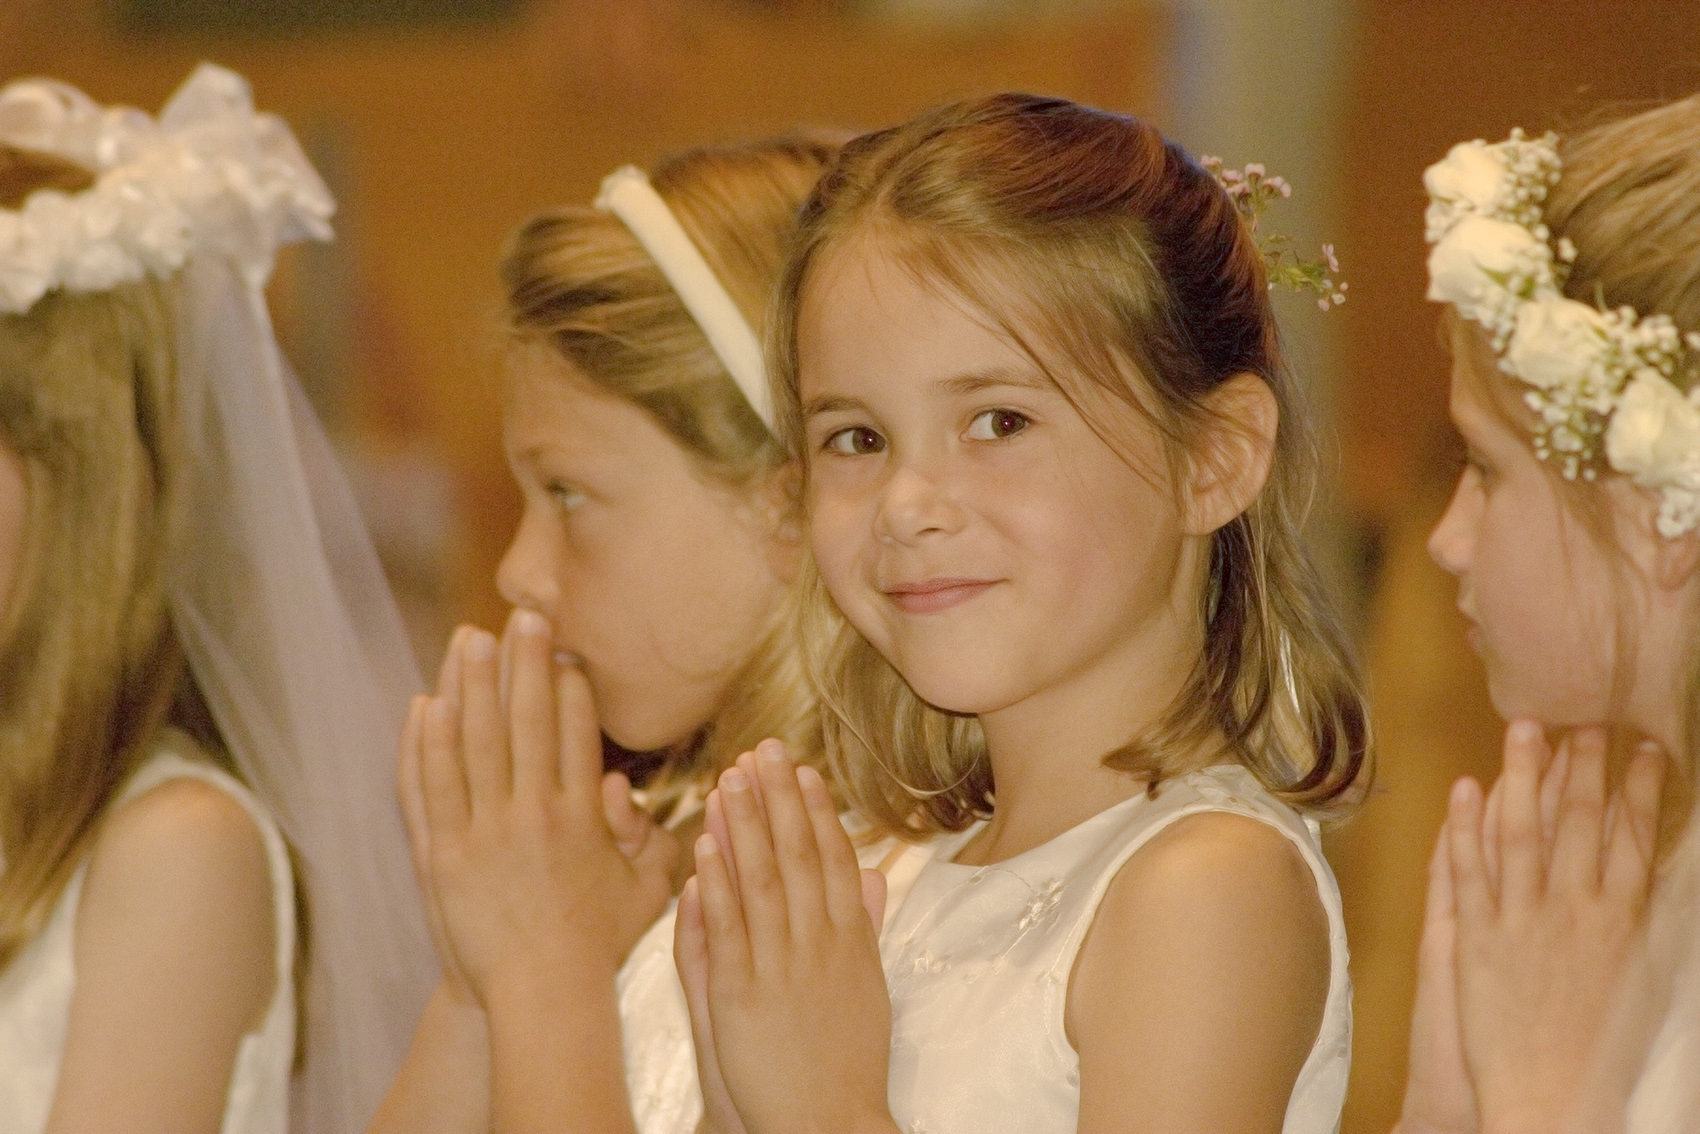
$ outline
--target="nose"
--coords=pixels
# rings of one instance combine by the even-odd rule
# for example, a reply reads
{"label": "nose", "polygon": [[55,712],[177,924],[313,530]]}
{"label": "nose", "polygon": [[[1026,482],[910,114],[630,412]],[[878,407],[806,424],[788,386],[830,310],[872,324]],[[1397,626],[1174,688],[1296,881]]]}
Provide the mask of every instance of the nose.
{"label": "nose", "polygon": [[536,509],[528,505],[523,512],[519,525],[499,565],[496,576],[497,587],[504,600],[511,605],[535,610],[548,616],[559,596],[559,588],[552,566],[556,556],[552,554],[546,525],[535,515]]}
{"label": "nose", "polygon": [[935,473],[912,464],[895,467],[882,489],[876,519],[876,534],[886,543],[908,544],[935,534],[951,534],[962,529],[965,516],[964,509]]}
{"label": "nose", "polygon": [[1468,468],[1460,477],[1444,513],[1430,534],[1427,543],[1428,554],[1443,569],[1455,576],[1463,576],[1471,566],[1475,536],[1481,517],[1481,495],[1477,485],[1477,473]]}

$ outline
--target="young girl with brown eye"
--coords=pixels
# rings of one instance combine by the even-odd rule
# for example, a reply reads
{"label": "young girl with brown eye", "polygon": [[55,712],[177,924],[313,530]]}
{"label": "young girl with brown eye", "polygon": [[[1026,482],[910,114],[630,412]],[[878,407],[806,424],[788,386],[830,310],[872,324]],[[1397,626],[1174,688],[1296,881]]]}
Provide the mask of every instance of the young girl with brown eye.
{"label": "young girl with brown eye", "polygon": [[1570,135],[1463,143],[1428,171],[1431,298],[1445,303],[1453,350],[1451,414],[1471,454],[1446,513],[1429,540],[1433,558],[1454,575],[1495,706],[1509,721],[1503,775],[1487,798],[1471,780],[1456,785],[1432,867],[1403,1131],[1678,1131],[1700,1126],[1700,961],[1693,921],[1700,908],[1700,859],[1692,820],[1700,681],[1700,336],[1700,99],[1691,97]]}
{"label": "young girl with brown eye", "polygon": [[[691,1132],[701,1113],[685,1008],[673,967],[671,898],[681,879],[674,833],[700,827],[702,797],[722,768],[765,736],[780,736],[806,758],[820,752],[818,716],[789,627],[786,592],[799,555],[786,453],[775,434],[758,335],[799,206],[836,151],[835,138],[801,135],[765,143],[693,151],[664,160],[648,176],[628,167],[609,176],[595,207],[564,208],[534,219],[518,232],[503,263],[509,352],[504,384],[504,445],[525,509],[496,581],[515,609],[504,640],[466,627],[452,643],[436,698],[417,703],[402,753],[404,795],[447,973],[378,1125],[399,1130],[575,1129]],[[597,727],[625,748],[666,753],[636,808],[623,775],[603,776]]]}
{"label": "young girl with brown eye", "polygon": [[859,870],[822,778],[769,741],[721,776],[682,903],[677,940],[713,1126],[761,1131],[1334,1131],[1344,1097],[1350,994],[1339,899],[1313,824],[1347,810],[1365,783],[1368,744],[1357,674],[1297,532],[1311,466],[1302,401],[1279,356],[1263,258],[1227,191],[1196,160],[1144,122],[1058,100],[1005,95],[945,107],[852,143],[809,201],[781,290],[772,353],[781,431],[802,456],[808,545],[800,626],[833,769],[852,805],[878,828],[916,842],[913,886],[878,935],[879,883]]}

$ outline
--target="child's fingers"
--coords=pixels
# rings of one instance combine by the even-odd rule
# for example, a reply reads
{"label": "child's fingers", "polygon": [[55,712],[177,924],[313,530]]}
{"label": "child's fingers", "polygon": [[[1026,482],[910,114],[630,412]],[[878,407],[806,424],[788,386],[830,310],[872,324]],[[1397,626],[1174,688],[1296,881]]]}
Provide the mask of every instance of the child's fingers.
{"label": "child's fingers", "polygon": [[465,624],[457,627],[451,636],[439,668],[437,687],[437,696],[446,700],[458,716],[460,700],[461,680],[460,660],[467,635],[475,629]]}
{"label": "child's fingers", "polygon": [[428,823],[426,817],[421,748],[423,743],[424,716],[430,701],[426,695],[415,695],[410,702],[398,746],[397,779],[398,801],[409,838],[409,847],[416,875],[422,888],[429,884]]}
{"label": "child's fingers", "polygon": [[629,860],[637,857],[655,824],[650,816],[635,805],[629,780],[622,772],[607,772],[601,779],[601,794],[604,819],[618,849]]}
{"label": "child's fingers", "polygon": [[1484,862],[1482,833],[1484,804],[1480,786],[1473,778],[1463,777],[1453,785],[1444,832],[1451,871],[1451,888],[1459,921],[1476,925],[1486,924],[1495,917],[1495,904]]}
{"label": "child's fingers", "polygon": [[[796,769],[796,780],[811,823],[820,858],[828,914],[837,925],[850,925],[864,912],[867,881],[859,865],[854,848],[838,817],[832,796],[820,774],[815,768],[803,764]],[[884,876],[880,874],[879,897],[882,908],[884,899]],[[881,926],[877,918],[874,922],[875,933]]]}
{"label": "child's fingers", "polygon": [[587,828],[601,819],[603,760],[601,736],[590,683],[582,668],[575,664],[555,664],[555,709],[557,716],[557,766],[559,779],[571,816]]}
{"label": "child's fingers", "polygon": [[483,630],[473,630],[466,637],[461,656],[461,753],[473,810],[494,804],[508,796],[511,786],[511,759],[508,748],[508,736],[498,688],[498,643],[494,636]]}
{"label": "child's fingers", "polygon": [[530,795],[551,795],[559,785],[559,767],[552,636],[548,623],[534,611],[517,607],[510,617],[504,643],[507,715],[512,761],[514,791]]}
{"label": "child's fingers", "polygon": [[1571,736],[1566,735],[1560,742],[1542,776],[1540,804],[1543,845],[1551,847],[1555,838],[1560,804],[1569,777]]}
{"label": "child's fingers", "polygon": [[859,870],[861,886],[861,906],[870,923],[872,931],[877,939],[883,930],[885,909],[888,895],[886,877],[879,869],[867,868]]}
{"label": "child's fingers", "polygon": [[1552,883],[1555,888],[1578,894],[1590,895],[1597,890],[1600,879],[1602,840],[1606,801],[1605,767],[1607,740],[1602,730],[1579,730],[1569,737],[1570,765],[1567,784],[1560,802],[1552,859]]}
{"label": "child's fingers", "polygon": [[1540,726],[1531,720],[1516,720],[1508,726],[1504,748],[1503,770],[1500,779],[1499,850],[1500,908],[1526,908],[1538,899],[1543,890],[1544,858],[1539,815],[1539,783],[1541,768],[1546,762],[1546,742]]}
{"label": "child's fingers", "polygon": [[469,819],[470,797],[458,753],[457,720],[449,704],[441,698],[430,698],[424,710],[421,733],[421,779],[425,816],[428,830],[437,836],[463,831]]}
{"label": "child's fingers", "polygon": [[790,928],[784,883],[779,870],[766,821],[757,809],[750,778],[741,767],[733,767],[722,774],[718,791],[731,841],[731,851],[725,857],[735,862],[738,883],[736,892],[752,950],[788,940]]}
{"label": "child's fingers", "polygon": [[746,981],[752,973],[750,941],[739,896],[733,891],[726,867],[727,858],[714,838],[705,834],[698,837],[694,847],[696,871],[694,879],[701,909],[709,987],[728,981]]}
{"label": "child's fingers", "polygon": [[[725,813],[718,788],[710,791],[704,802],[704,818],[703,831],[715,838],[719,846],[724,848],[731,846],[731,834],[726,822]],[[724,860],[727,867],[732,888],[735,894],[740,893],[739,882],[735,862],[728,858]]]}
{"label": "child's fingers", "polygon": [[1609,833],[1604,862],[1602,885],[1607,892],[1624,899],[1640,899],[1650,883],[1652,865],[1655,857],[1659,807],[1667,763],[1662,749],[1650,742],[1641,742],[1633,752],[1626,772],[1615,820]]}
{"label": "child's fingers", "polygon": [[796,939],[806,940],[813,927],[820,926],[830,918],[821,861],[813,822],[798,783],[796,769],[779,741],[768,738],[756,747],[756,761],[778,875],[784,892],[790,931]]}
{"label": "child's fingers", "polygon": [[1479,832],[1484,874],[1492,894],[1497,902],[1502,881],[1500,857],[1501,817],[1503,809],[1503,777],[1498,777],[1487,792],[1483,806]]}

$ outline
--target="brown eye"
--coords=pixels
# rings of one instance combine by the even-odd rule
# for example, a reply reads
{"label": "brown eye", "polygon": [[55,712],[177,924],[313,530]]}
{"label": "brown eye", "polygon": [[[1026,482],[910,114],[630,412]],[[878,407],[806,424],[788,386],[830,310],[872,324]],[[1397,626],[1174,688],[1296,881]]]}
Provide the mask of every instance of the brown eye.
{"label": "brown eye", "polygon": [[848,455],[861,455],[879,452],[885,450],[885,439],[874,429],[864,426],[853,426],[836,431],[827,438],[823,446],[823,450]]}
{"label": "brown eye", "polygon": [[1025,429],[1030,423],[1030,419],[1016,411],[1005,409],[992,409],[980,413],[973,419],[967,432],[968,438],[976,440],[997,440],[1009,437]]}

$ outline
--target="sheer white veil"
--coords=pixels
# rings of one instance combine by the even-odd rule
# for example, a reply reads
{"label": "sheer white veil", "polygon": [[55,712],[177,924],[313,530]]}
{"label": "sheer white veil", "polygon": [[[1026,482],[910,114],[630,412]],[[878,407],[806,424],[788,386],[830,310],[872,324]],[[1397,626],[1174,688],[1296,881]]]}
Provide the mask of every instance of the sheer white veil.
{"label": "sheer white veil", "polygon": [[395,793],[394,754],[409,696],[422,686],[399,614],[338,462],[276,344],[263,290],[280,243],[328,236],[332,199],[281,120],[254,112],[247,83],[233,72],[202,64],[154,121],[139,111],[101,108],[72,87],[37,79],[0,91],[0,141],[59,154],[86,165],[99,179],[81,195],[36,193],[0,235],[0,305],[24,310],[49,287],[94,291],[146,274],[178,276],[179,405],[190,456],[171,577],[171,614],[191,667],[238,769],[276,816],[295,854],[308,905],[303,1062],[293,1090],[291,1125],[296,1134],[345,1134],[365,1128],[401,1062],[437,971],[418,897]]}

